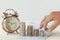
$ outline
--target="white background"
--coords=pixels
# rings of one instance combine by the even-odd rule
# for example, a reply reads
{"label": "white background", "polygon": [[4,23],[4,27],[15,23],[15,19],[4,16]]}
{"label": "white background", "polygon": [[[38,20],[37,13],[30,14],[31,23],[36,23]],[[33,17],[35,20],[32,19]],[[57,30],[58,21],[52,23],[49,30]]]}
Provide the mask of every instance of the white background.
{"label": "white background", "polygon": [[38,22],[39,23],[45,15],[51,14],[50,13],[50,12],[60,10],[60,1],[58,0],[0,0],[0,18],[2,21],[2,17],[1,17],[3,13],[3,11],[10,8],[16,10],[18,12],[20,20],[23,21],[27,21]]}
{"label": "white background", "polygon": [[16,10],[17,11],[19,15],[20,21],[26,21],[33,22],[40,23],[44,16],[50,14],[50,12],[55,11],[60,11],[60,0],[0,0],[0,36],[3,36],[1,35],[5,36],[3,35],[4,31],[4,29],[3,31],[1,24],[2,26],[2,20],[3,20],[2,16],[4,11],[5,10],[10,8]]}

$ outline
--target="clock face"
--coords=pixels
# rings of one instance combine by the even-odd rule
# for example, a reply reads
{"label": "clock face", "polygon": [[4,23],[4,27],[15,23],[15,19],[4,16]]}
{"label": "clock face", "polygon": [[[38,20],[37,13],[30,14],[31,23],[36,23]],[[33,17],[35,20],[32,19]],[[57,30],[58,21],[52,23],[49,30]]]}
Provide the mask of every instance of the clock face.
{"label": "clock face", "polygon": [[7,26],[6,27],[11,30],[16,30],[18,28],[19,24],[19,20],[15,17],[11,16],[13,17],[6,18],[6,24]]}

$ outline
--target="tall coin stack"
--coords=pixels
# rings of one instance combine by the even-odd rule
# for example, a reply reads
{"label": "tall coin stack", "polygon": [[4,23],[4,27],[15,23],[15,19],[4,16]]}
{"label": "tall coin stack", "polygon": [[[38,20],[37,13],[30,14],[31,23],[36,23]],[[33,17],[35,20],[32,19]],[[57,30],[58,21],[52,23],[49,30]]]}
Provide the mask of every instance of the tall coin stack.
{"label": "tall coin stack", "polygon": [[25,30],[26,27],[25,22],[20,22],[20,28],[19,32],[20,30],[19,35],[21,36],[25,36],[26,34],[26,28]]}

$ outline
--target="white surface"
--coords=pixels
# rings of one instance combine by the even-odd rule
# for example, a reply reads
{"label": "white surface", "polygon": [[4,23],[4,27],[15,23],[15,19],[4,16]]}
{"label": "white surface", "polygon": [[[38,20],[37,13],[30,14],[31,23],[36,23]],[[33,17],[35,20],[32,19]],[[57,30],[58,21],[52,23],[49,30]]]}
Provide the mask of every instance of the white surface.
{"label": "white surface", "polygon": [[[1,27],[0,30],[1,28],[0,33],[1,31],[0,36],[0,40],[40,40],[38,39],[43,40],[44,40],[46,39],[44,38],[38,37],[22,37],[16,34],[11,34],[7,35],[6,31],[5,33],[4,31]],[[60,33],[59,29],[60,31],[60,26],[58,26],[53,32],[53,34],[48,37],[47,36],[46,40],[57,40],[57,39],[60,40]]]}
{"label": "white surface", "polygon": [[53,32],[53,33],[49,38],[48,36],[47,40],[60,40],[60,24]]}
{"label": "white surface", "polygon": [[2,39],[0,36],[0,40],[46,40],[46,38],[44,37],[23,37],[15,35],[10,36],[12,35],[11,34],[7,36],[4,36]]}

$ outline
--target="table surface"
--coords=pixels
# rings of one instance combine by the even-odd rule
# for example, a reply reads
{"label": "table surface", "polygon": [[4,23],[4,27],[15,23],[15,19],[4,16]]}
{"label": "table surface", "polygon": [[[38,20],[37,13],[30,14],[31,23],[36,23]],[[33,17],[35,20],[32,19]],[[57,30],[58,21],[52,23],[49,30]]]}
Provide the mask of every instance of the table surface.
{"label": "table surface", "polygon": [[[29,37],[23,38],[16,34],[11,34],[7,35],[6,31],[5,33],[4,30],[3,30],[1,31],[0,32],[1,32],[0,35],[0,40],[30,40],[30,38],[33,40],[40,40],[38,39],[42,40],[41,39],[40,37]],[[60,40],[60,26],[59,26],[54,30],[52,35],[46,38],[46,40],[58,40],[56,39]],[[45,38],[42,39],[45,40]]]}
{"label": "table surface", "polygon": [[60,24],[53,32],[53,33],[49,38],[48,36],[47,40],[58,40],[56,39],[60,40]]}

